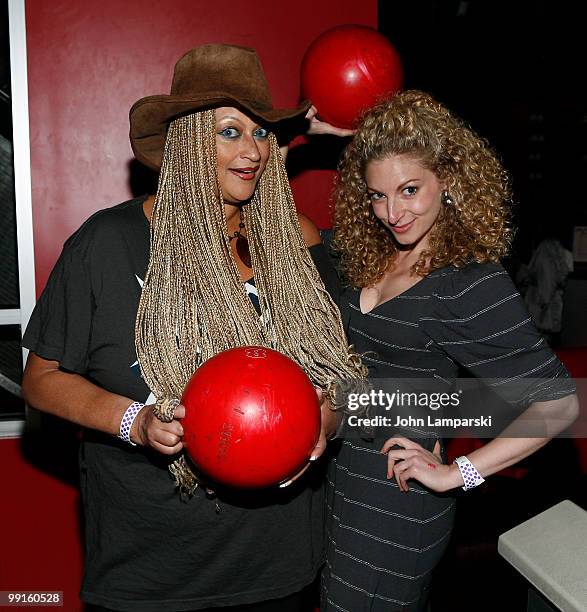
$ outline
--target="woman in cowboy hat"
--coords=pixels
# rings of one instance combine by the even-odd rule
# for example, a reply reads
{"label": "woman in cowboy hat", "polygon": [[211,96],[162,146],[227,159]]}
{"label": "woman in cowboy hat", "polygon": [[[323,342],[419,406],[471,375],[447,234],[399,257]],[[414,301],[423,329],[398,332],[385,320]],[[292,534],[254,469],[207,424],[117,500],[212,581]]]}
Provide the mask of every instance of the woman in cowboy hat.
{"label": "woman in cowboy hat", "polygon": [[[247,494],[227,490],[214,495],[199,484],[182,452],[182,416],[186,413],[177,400],[193,371],[214,354],[235,346],[258,344],[273,347],[299,362],[316,385],[326,392],[336,378],[360,375],[363,367],[348,352],[340,320],[317,269],[329,271],[317,231],[310,221],[296,214],[282,159],[273,130],[309,115],[314,132],[337,132],[316,120],[308,102],[287,110],[273,108],[263,70],[254,50],[228,45],[206,45],[190,51],[176,64],[171,94],[142,98],[130,109],[130,138],[137,159],[160,172],[157,196],[138,198],[94,214],[67,242],[33,315],[23,342],[31,351],[22,386],[28,403],[87,428],[81,455],[81,487],[85,511],[86,559],[81,599],[100,608],[120,610],[198,610],[222,607],[251,610],[302,610],[301,591],[312,582],[322,561],[322,498],[319,474],[313,469],[288,487]],[[177,493],[167,468],[177,480],[183,500]],[[239,372],[226,372],[227,387]],[[321,455],[323,440],[312,455]]]}

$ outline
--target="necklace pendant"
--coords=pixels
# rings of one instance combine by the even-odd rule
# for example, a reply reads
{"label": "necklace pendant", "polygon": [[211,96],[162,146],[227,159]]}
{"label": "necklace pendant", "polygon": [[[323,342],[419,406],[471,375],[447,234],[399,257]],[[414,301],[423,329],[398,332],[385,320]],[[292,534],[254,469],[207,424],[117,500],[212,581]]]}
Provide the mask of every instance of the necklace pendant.
{"label": "necklace pendant", "polygon": [[243,235],[239,235],[236,239],[236,251],[239,257],[245,266],[252,269],[252,264],[248,240]]}

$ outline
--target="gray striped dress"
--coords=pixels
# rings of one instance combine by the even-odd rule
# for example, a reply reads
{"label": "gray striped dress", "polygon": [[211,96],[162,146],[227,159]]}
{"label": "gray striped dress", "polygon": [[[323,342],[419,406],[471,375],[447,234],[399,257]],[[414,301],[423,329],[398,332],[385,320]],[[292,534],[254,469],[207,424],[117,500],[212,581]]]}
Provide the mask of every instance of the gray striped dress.
{"label": "gray striped dress", "polygon": [[[435,271],[400,295],[380,305],[367,314],[362,314],[359,307],[360,290],[351,288],[340,294],[340,305],[349,339],[359,353],[370,351],[364,358],[372,378],[435,378],[449,380],[456,378],[461,368],[479,378],[500,378],[514,376],[550,379],[531,400],[545,400],[560,396],[560,382],[569,375],[534,326],[522,300],[505,270],[499,264],[472,264],[460,269],[449,267]],[[376,438],[346,437],[338,442],[339,448],[330,466],[327,485],[327,561],[322,577],[321,610],[350,612],[419,611],[426,610],[431,574],[447,546],[453,522],[455,500],[451,494],[435,494],[412,480],[408,494],[399,492],[395,479],[386,480],[386,457],[378,453],[387,436]],[[421,444],[431,451],[436,438],[417,438]],[[571,381],[564,381],[569,393],[573,392]],[[528,396],[536,390],[529,385]]]}

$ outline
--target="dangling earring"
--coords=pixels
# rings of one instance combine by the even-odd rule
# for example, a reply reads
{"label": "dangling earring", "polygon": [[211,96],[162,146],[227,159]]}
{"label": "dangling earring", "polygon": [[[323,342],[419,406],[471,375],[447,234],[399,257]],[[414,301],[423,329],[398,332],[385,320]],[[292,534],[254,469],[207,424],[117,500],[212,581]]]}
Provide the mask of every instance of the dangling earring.
{"label": "dangling earring", "polygon": [[447,205],[451,205],[454,203],[448,192],[449,191],[444,190],[441,195],[442,199],[442,202]]}

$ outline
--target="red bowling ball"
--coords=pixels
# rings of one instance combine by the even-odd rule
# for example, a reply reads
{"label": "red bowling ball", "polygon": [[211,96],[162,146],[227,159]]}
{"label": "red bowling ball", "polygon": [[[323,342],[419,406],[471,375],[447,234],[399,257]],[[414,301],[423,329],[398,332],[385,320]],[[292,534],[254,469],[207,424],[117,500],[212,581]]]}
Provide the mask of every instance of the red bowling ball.
{"label": "red bowling ball", "polygon": [[319,118],[339,127],[353,128],[362,112],[384,98],[400,90],[403,83],[403,72],[400,57],[390,41],[380,33],[370,27],[355,25],[346,25],[331,29],[323,33],[310,45],[303,59],[301,71],[302,96],[310,100],[317,107]]}
{"label": "red bowling ball", "polygon": [[184,390],[182,401],[186,409],[186,416],[182,421],[185,447],[190,457],[200,471],[218,483],[232,487],[250,489],[269,487],[285,481],[297,473],[307,462],[318,440],[321,423],[319,404],[315,388],[303,370],[293,361],[279,352],[259,346],[248,346],[227,350],[206,361],[194,374]]}

